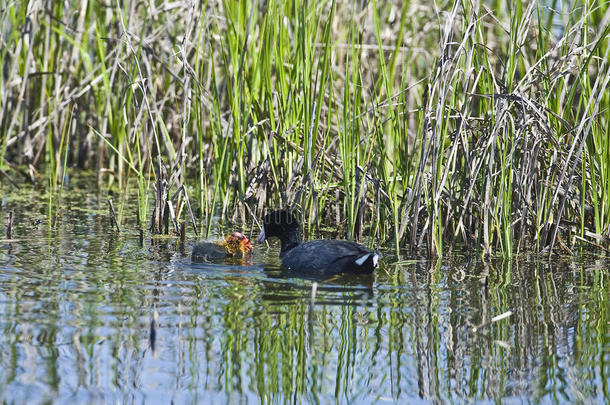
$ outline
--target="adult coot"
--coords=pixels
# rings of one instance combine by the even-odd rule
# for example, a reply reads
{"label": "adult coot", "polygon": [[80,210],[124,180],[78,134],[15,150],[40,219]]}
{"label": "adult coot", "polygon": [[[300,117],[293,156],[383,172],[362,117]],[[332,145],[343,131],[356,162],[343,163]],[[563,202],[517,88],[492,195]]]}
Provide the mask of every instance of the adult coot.
{"label": "adult coot", "polygon": [[252,252],[253,247],[247,238],[242,234],[238,232],[233,232],[222,241],[206,242],[200,242],[194,245],[192,253],[192,261],[196,262],[200,262],[223,259],[231,257],[240,257]]}
{"label": "adult coot", "polygon": [[370,273],[377,267],[379,255],[356,243],[342,240],[317,240],[301,243],[301,226],[293,214],[285,210],[278,210],[267,214],[263,219],[263,231],[258,239],[259,243],[263,242],[266,238],[275,237],[279,238],[281,243],[280,257],[284,266],[296,272],[326,275],[345,273],[359,274]]}

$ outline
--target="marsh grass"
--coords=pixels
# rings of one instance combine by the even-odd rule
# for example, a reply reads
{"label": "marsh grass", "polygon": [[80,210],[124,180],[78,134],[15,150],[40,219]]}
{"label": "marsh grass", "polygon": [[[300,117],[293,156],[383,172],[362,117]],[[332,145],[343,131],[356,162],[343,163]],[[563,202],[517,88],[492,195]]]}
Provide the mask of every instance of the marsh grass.
{"label": "marsh grass", "polygon": [[[581,240],[606,249],[610,220],[609,120],[610,108],[608,56],[609,2],[473,2],[317,2],[182,2],[162,3],[68,1],[4,3],[0,12],[2,69],[0,126],[3,169],[16,164],[47,168],[50,187],[60,184],[67,168],[96,167],[100,185],[126,190],[129,178],[137,178],[140,227],[144,228],[160,164],[168,173],[168,188],[175,193],[183,184],[196,189],[198,212],[209,234],[214,217],[252,223],[270,206],[298,208],[310,233],[332,225],[342,236],[439,255],[459,244],[494,253],[513,254],[533,247],[537,250],[569,249]],[[185,217],[184,199],[177,198],[176,215]]]}

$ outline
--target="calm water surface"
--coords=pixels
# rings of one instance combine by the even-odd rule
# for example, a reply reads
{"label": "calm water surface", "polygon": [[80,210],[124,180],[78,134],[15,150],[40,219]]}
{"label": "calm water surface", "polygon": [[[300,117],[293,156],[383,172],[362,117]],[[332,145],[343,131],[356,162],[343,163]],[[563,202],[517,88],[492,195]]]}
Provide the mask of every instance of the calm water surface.
{"label": "calm water surface", "polygon": [[[4,237],[9,210],[14,210],[17,223],[12,240],[0,241],[0,402],[19,404],[56,403],[134,403],[138,404],[201,403],[386,403],[473,402],[608,403],[610,396],[610,274],[608,259],[590,254],[540,261],[529,259],[484,262],[464,255],[441,261],[404,260],[388,254],[374,276],[318,280],[315,299],[311,301],[313,281],[281,273],[277,244],[257,247],[253,259],[217,265],[190,263],[190,243],[183,247],[174,239],[146,239],[141,247],[131,219],[118,236],[109,225],[105,198],[87,190],[87,182],[71,186],[70,195],[51,199],[39,189],[17,190],[2,186],[2,233]],[[472,330],[492,318],[512,310],[511,317]],[[54,228],[48,217],[58,214]]]}

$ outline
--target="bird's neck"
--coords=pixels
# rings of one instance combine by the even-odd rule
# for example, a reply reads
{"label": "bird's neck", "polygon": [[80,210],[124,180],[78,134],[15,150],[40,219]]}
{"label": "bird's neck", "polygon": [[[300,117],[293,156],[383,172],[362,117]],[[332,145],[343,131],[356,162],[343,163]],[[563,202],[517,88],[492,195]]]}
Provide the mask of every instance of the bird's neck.
{"label": "bird's neck", "polygon": [[287,252],[299,245],[301,242],[301,237],[299,232],[295,231],[286,235],[280,239],[281,245],[281,249],[280,256]]}

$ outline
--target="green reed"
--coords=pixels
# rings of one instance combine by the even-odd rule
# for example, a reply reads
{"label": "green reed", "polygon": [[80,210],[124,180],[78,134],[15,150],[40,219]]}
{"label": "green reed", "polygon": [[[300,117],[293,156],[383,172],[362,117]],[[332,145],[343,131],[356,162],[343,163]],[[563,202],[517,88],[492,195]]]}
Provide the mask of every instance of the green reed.
{"label": "green reed", "polygon": [[5,162],[49,167],[49,184],[58,184],[68,167],[96,167],[102,185],[125,191],[130,177],[138,179],[141,227],[145,220],[158,163],[167,171],[170,191],[184,184],[196,186],[198,211],[209,232],[215,218],[250,223],[268,208],[282,206],[299,209],[309,230],[316,231],[331,224],[342,236],[442,255],[456,244],[466,244],[486,253],[511,254],[535,245],[539,251],[560,242],[566,248],[581,240],[604,246],[610,229],[608,120],[610,110],[607,25],[607,2],[576,2],[571,9],[557,1],[551,9],[541,2],[519,3],[498,0],[490,7],[464,2],[446,2],[433,9],[424,2],[372,2],[363,9],[361,5],[300,0],[291,4],[273,0],[266,2],[227,2],[177,6],[170,9],[115,3],[109,9],[91,1],[54,3],[48,9],[8,4],[0,13],[5,30],[0,58],[3,66],[1,148]]}

